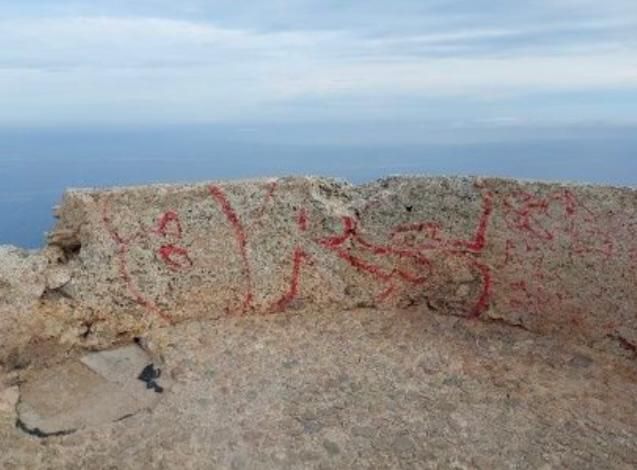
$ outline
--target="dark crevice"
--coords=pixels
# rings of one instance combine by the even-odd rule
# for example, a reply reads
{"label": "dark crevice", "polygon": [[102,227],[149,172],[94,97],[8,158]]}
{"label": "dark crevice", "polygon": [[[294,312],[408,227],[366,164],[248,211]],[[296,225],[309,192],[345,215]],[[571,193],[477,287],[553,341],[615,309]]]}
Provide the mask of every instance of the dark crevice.
{"label": "dark crevice", "polygon": [[65,436],[73,433],[77,431],[77,429],[66,430],[53,432],[48,433],[43,431],[36,427],[34,428],[29,428],[22,420],[18,419],[16,421],[16,428],[32,436],[40,438],[44,438],[58,436]]}
{"label": "dark crevice", "polygon": [[117,422],[123,421],[134,416],[136,414],[132,413],[130,413],[121,417],[114,421]]}
{"label": "dark crevice", "polygon": [[74,298],[64,290],[64,286],[59,288],[53,289],[46,288],[40,298],[43,300],[58,300],[62,299],[71,300]]}
{"label": "dark crevice", "polygon": [[85,329],[80,335],[81,339],[86,339],[92,334],[92,330],[95,322],[91,321],[86,321],[82,322],[82,324],[85,328]]}
{"label": "dark crevice", "polygon": [[498,318],[493,318],[489,317],[488,320],[491,323],[499,324],[508,327],[510,327],[522,330],[526,332],[533,333],[532,331],[527,328],[521,323],[512,323],[506,320]]}
{"label": "dark crevice", "polygon": [[608,335],[609,338],[616,340],[619,344],[621,348],[631,353],[632,358],[637,358],[637,345],[636,345],[620,335]]}
{"label": "dark crevice", "polygon": [[64,255],[64,261],[67,262],[78,256],[81,250],[82,246],[78,231],[72,230],[57,230],[49,234],[48,239],[48,244],[52,246],[56,246],[60,248]]}

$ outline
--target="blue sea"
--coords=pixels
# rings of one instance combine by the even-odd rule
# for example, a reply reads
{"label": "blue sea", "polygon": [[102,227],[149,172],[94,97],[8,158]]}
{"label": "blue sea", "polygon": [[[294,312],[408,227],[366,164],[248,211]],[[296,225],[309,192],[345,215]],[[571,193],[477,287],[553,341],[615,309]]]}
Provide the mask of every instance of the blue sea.
{"label": "blue sea", "polygon": [[487,175],[556,181],[575,181],[616,185],[637,186],[637,129],[598,127],[551,129],[458,129],[395,124],[382,126],[371,124],[357,126],[273,124],[269,125],[207,125],[154,128],[88,128],[10,129],[0,130],[0,243],[33,248],[43,245],[44,233],[55,224],[51,210],[67,187],[98,187],[166,182],[188,182],[268,176],[308,174],[342,177],[356,184],[395,174],[440,174]]}

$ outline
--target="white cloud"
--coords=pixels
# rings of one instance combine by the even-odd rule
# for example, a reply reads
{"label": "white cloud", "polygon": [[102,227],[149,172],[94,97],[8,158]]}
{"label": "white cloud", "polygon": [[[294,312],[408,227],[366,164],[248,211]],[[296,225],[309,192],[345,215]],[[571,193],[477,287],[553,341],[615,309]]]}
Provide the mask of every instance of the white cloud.
{"label": "white cloud", "polygon": [[[527,44],[497,55],[498,45],[477,52],[473,49],[478,41],[505,40],[577,28],[577,25],[558,24],[521,28],[459,29],[436,33],[382,37],[368,37],[345,31],[279,31],[263,32],[174,19],[105,17],[10,18],[0,22],[0,95],[0,122],[29,121],[45,116],[71,120],[213,120],[236,119],[260,113],[270,105],[308,97],[335,96],[491,96],[503,93],[637,88],[637,56],[631,44],[610,41],[600,42],[577,49],[578,43],[535,48],[530,54]],[[582,28],[602,28],[614,24],[608,20],[581,23]],[[415,44],[425,49],[406,50]]]}

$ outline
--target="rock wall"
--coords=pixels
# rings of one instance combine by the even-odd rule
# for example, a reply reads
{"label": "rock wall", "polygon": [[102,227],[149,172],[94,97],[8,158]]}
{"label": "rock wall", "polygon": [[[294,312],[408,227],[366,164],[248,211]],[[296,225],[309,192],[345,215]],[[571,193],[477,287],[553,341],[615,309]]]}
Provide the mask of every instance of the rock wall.
{"label": "rock wall", "polygon": [[226,183],[67,191],[58,212],[59,222],[41,253],[26,253],[6,248],[0,254],[5,264],[0,270],[0,336],[0,361],[15,368],[49,348],[103,347],[129,339],[154,326],[161,327],[189,319],[251,314],[272,315],[285,311],[367,307],[410,308],[489,321],[499,321],[535,332],[567,337],[622,354],[636,355],[637,333],[637,191],[617,188],[521,182],[497,179],[397,177],[357,187],[341,182],[318,178],[292,178]]}

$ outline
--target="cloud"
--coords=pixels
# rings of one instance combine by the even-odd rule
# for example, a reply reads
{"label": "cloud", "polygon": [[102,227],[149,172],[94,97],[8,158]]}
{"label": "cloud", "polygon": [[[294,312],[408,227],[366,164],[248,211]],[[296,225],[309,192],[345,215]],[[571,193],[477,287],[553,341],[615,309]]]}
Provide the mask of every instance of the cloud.
{"label": "cloud", "polygon": [[[359,2],[305,1],[254,2],[249,9],[238,2],[211,2],[170,2],[161,0],[136,2],[135,11],[125,10],[124,2],[95,2],[87,15],[70,15],[71,6],[61,12],[59,4],[40,2],[49,15],[35,15],[27,9],[7,15],[0,22],[0,102],[0,122],[31,121],[54,115],[61,120],[222,120],[263,117],[296,101],[315,101],[318,115],[321,104],[356,98],[376,103],[410,96],[414,101],[431,96],[493,100],[534,93],[637,89],[637,42],[634,37],[637,15],[631,16],[634,1],[608,0],[602,3],[570,0],[534,0],[535,9],[497,0],[488,3],[502,6],[497,15],[485,16],[485,1],[429,2],[398,1],[389,8],[386,1],[370,0],[364,10]],[[325,24],[338,12],[339,19],[329,29]],[[594,21],[586,12],[596,11]],[[152,6],[155,15],[146,17]]]}

